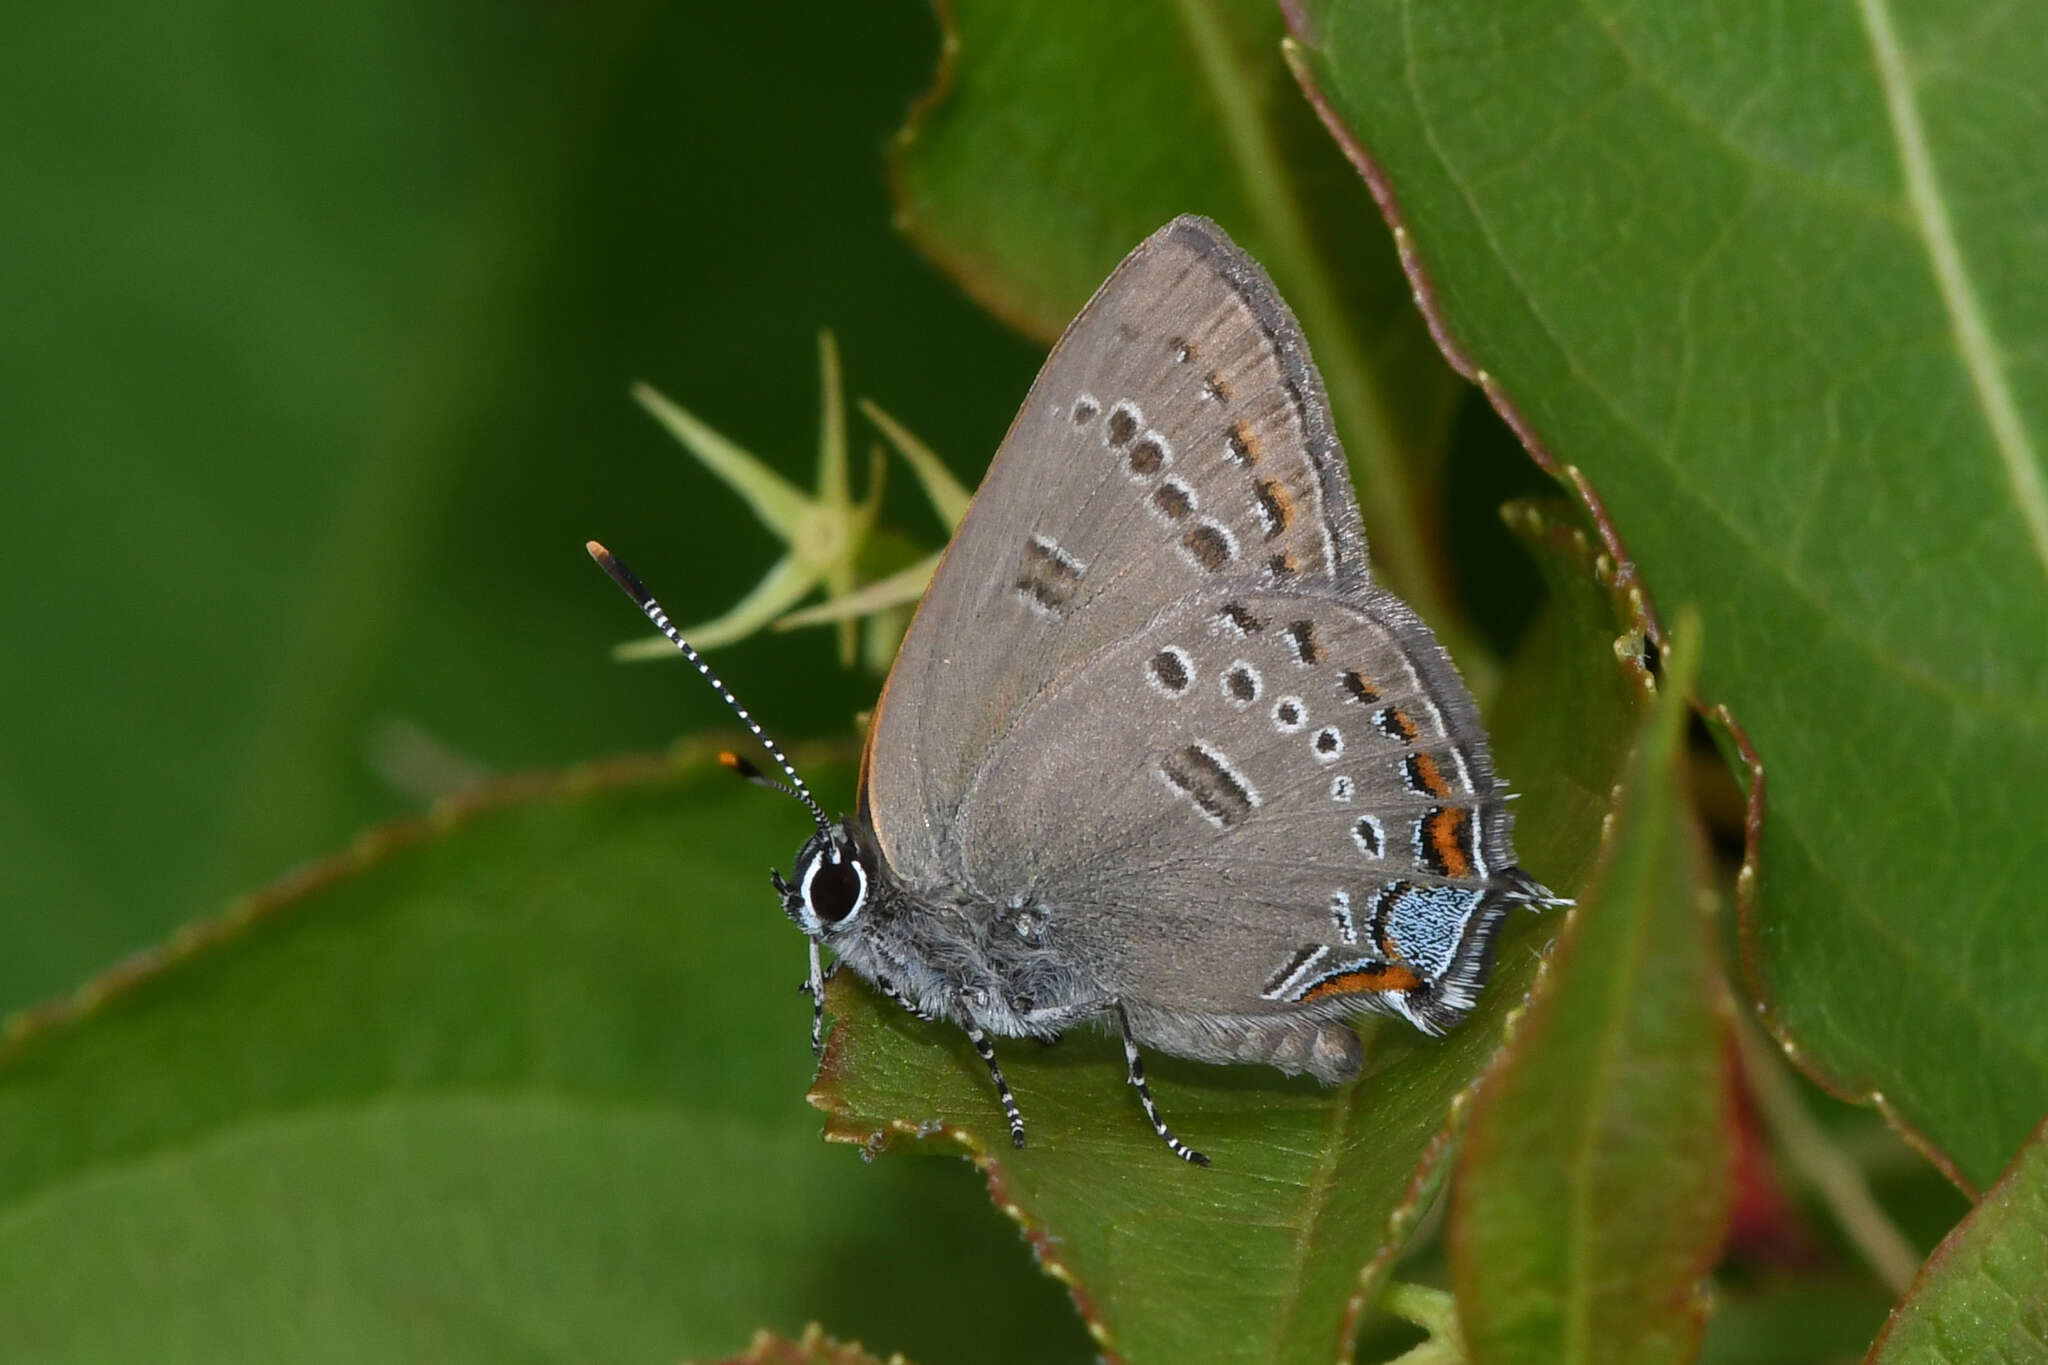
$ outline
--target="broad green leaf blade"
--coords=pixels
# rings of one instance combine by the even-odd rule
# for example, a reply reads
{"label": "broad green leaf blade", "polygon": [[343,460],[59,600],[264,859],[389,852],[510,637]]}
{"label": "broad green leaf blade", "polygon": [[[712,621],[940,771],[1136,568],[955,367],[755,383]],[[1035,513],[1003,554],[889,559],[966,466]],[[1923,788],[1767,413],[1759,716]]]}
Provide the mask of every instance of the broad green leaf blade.
{"label": "broad green leaf blade", "polygon": [[1666,657],[1660,700],[1626,774],[1597,875],[1565,922],[1508,1046],[1477,1092],[1459,1161],[1451,1225],[1453,1280],[1466,1347],[1475,1363],[1683,1362],[1697,1355],[1705,1313],[1699,1285],[1721,1249],[1731,1197],[1728,1024],[1713,931],[1700,906],[1706,878],[1700,838],[1687,813],[1682,782],[1689,692],[1698,664],[1698,631],[1682,629]]}
{"label": "broad green leaf blade", "polygon": [[0,1356],[41,1362],[355,1359],[668,1361],[737,1351],[763,1324],[796,1333],[814,1316],[928,1359],[1078,1360],[1086,1343],[1054,1288],[1038,1280],[966,1171],[928,1162],[870,1169],[822,1143],[802,1095],[811,1072],[801,941],[777,910],[764,869],[788,857],[806,822],[789,802],[738,784],[702,757],[540,781],[417,826],[384,831],[30,1023],[0,1049]]}
{"label": "broad green leaf blade", "polygon": [[[1146,1072],[1167,1121],[1214,1162],[1206,1171],[1178,1162],[1152,1134],[1126,1084],[1121,1047],[1103,1035],[1077,1030],[1053,1047],[1012,1041],[999,1055],[1029,1125],[1029,1146],[1013,1151],[985,1069],[957,1028],[918,1022],[842,972],[828,997],[838,1018],[814,1101],[831,1115],[828,1134],[876,1150],[902,1144],[968,1152],[987,1175],[996,1204],[1023,1226],[1045,1268],[1068,1285],[1103,1347],[1130,1361],[1326,1361],[1347,1355],[1358,1321],[1436,1180],[1465,1093],[1496,1048],[1506,1016],[1528,987],[1538,946],[1557,928],[1558,916],[1519,915],[1502,938],[1496,972],[1474,1017],[1443,1041],[1390,1024],[1369,1033],[1365,1075],[1336,1093],[1256,1067],[1212,1067],[1153,1055]],[[1633,730],[1636,690],[1615,662],[1616,604],[1594,583],[1584,536],[1524,511],[1516,523],[1535,543],[1558,596],[1503,693],[1517,704],[1493,717],[1498,763],[1528,791],[1518,808],[1517,845],[1526,866],[1554,887],[1576,888],[1592,865],[1608,797]]]}
{"label": "broad green leaf blade", "polygon": [[2048,418],[2048,301],[2032,266],[2048,181],[2025,170],[2024,150],[2048,142],[2048,105],[2028,98],[2047,31],[2038,7],[1886,1],[1765,8],[1493,3],[1299,0],[1292,8],[1311,91],[1405,229],[1419,289],[1456,362],[1477,375],[1523,434],[1584,474],[1649,586],[1662,600],[1698,602],[1711,648],[1701,692],[1733,709],[1768,772],[1759,862],[1744,900],[1747,959],[1774,1026],[1827,1084],[1881,1103],[1966,1183],[1989,1181],[2048,1104],[2048,918],[2024,865],[2048,819],[2048,508],[2038,492]]}
{"label": "broad green leaf blade", "polygon": [[2048,1123],[2043,1123],[1979,1204],[1934,1251],[1870,1351],[1870,1365],[1957,1365],[1961,1362],[1996,1362],[2007,1365],[2048,1360]]}
{"label": "broad green leaf blade", "polygon": [[993,313],[1042,342],[1054,340],[1127,251],[1176,214],[1193,211],[1214,217],[1269,270],[1305,327],[1354,466],[1377,565],[1439,630],[1459,628],[1441,548],[1433,543],[1436,462],[1447,442],[1457,385],[1436,360],[1383,234],[1368,229],[1371,201],[1302,105],[1280,58],[1281,20],[1272,6],[1224,0],[1065,0],[1022,7],[1004,0],[953,0],[938,7],[950,31],[937,79],[897,139],[890,158],[899,222],[921,249]]}

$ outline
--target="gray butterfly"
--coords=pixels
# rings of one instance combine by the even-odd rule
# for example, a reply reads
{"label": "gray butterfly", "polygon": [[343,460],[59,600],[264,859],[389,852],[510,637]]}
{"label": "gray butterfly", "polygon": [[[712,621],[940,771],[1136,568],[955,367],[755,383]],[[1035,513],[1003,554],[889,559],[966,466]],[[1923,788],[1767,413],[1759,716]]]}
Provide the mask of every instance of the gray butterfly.
{"label": "gray butterfly", "polygon": [[1407,605],[1371,582],[1359,514],[1319,378],[1293,317],[1261,268],[1206,219],[1181,216],[1127,256],[1054,347],[986,476],[904,640],[869,732],[857,817],[830,822],[781,753],[703,664],[638,580],[593,542],[592,552],[766,743],[819,826],[775,889],[810,943],[814,1044],[822,1044],[822,947],[919,1017],[958,1023],[989,1067],[1017,1147],[1026,1131],[989,1040],[992,1035],[1051,1038],[1082,1021],[1112,1021],[1124,1040],[1129,1078],[1155,1131],[1182,1159],[1207,1164],[1161,1120],[1144,1080],[1140,1046],[1210,1062],[1262,1062],[1335,1085],[1360,1071],[1363,1050],[1347,1019],[1363,1010],[1395,1015],[1434,1035],[1472,1010],[1507,910],[1557,901],[1515,865],[1509,811],[1474,703],[1445,652]]}

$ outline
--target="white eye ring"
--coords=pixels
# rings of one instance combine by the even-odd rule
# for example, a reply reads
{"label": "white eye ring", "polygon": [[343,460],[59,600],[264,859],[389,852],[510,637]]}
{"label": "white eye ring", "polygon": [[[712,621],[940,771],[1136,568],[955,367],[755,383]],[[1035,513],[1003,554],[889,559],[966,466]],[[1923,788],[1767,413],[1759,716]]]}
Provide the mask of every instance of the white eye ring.
{"label": "white eye ring", "polygon": [[[811,864],[804,875],[799,888],[804,916],[809,921],[805,930],[813,934],[845,927],[857,918],[864,906],[868,891],[868,878],[861,861],[850,855],[842,859],[834,859],[829,852],[822,852]],[[842,915],[829,919],[819,913],[813,895],[813,884],[820,870],[829,863],[834,867],[851,866],[857,882],[851,905]]]}

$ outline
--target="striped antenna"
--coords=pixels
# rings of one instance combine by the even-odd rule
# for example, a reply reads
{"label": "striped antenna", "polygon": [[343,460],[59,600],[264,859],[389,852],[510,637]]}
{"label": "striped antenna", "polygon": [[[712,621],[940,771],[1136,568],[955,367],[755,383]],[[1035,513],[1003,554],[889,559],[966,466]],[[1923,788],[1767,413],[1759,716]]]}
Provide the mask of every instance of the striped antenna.
{"label": "striped antenna", "polygon": [[759,741],[790,780],[789,792],[807,807],[822,833],[830,833],[830,821],[779,745],[761,727],[671,621],[664,609],[636,576],[596,540],[585,542],[589,555],[641,610],[656,629],[677,647]]}
{"label": "striped antenna", "polygon": [[794,799],[801,799],[795,790],[787,784],[770,779],[750,760],[731,751],[721,751],[717,756],[719,763],[749,783],[779,792]]}

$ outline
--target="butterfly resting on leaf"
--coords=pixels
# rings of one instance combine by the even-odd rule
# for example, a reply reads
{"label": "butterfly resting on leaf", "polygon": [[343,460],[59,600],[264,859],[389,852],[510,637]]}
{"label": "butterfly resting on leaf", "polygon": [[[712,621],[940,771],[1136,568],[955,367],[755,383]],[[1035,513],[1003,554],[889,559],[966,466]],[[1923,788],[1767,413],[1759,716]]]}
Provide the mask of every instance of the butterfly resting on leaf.
{"label": "butterfly resting on leaf", "polygon": [[822,1045],[823,949],[916,1015],[960,1025],[989,1067],[1017,1147],[1025,1125],[995,1058],[992,1036],[1052,1039],[1076,1023],[1113,1023],[1146,1118],[1176,1156],[1205,1165],[1162,1121],[1145,1082],[1140,1047],[1213,1063],[1260,1062],[1336,1085],[1358,1074],[1364,1058],[1350,1019],[1363,1011],[1397,1016],[1434,1035],[1473,1009],[1501,922],[1513,907],[1561,903],[1515,865],[1509,809],[1474,701],[1426,625],[1370,576],[1359,512],[1319,378],[1294,318],[1261,268],[1204,218],[1172,221],[1127,256],[1054,347],[945,554],[897,655],[868,734],[856,815],[830,821],[784,756],[704,664],[637,578],[594,541],[590,552],[762,739],[817,824],[788,877],[772,877],[785,911],[809,939],[814,1044]]}

